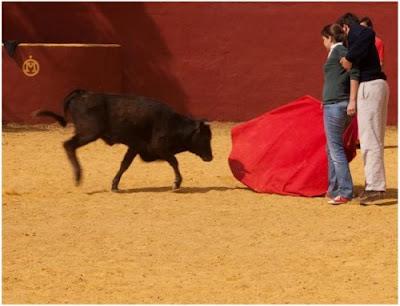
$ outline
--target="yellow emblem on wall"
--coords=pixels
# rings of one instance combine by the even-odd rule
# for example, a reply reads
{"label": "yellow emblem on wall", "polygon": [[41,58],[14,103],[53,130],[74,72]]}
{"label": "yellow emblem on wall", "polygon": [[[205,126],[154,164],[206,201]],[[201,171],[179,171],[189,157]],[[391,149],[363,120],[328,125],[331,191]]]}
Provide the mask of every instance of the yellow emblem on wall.
{"label": "yellow emblem on wall", "polygon": [[26,76],[32,77],[38,74],[40,69],[40,66],[38,62],[34,58],[33,60],[31,54],[28,59],[24,61],[22,68],[23,71]]}

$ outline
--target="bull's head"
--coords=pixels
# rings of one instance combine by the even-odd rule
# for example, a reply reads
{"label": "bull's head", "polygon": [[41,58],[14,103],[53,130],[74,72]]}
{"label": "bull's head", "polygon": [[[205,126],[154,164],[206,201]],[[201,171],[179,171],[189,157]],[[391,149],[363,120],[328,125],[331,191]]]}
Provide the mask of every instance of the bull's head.
{"label": "bull's head", "polygon": [[209,123],[204,120],[197,120],[195,123],[194,131],[192,135],[191,142],[191,151],[197,155],[205,161],[211,161],[213,158],[211,146],[211,140],[212,136],[210,127]]}

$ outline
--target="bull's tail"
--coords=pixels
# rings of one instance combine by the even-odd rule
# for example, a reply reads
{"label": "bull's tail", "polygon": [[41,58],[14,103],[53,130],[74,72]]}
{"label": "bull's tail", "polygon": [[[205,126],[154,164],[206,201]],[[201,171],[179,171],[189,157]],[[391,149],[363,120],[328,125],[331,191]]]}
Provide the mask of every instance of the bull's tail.
{"label": "bull's tail", "polygon": [[77,97],[85,93],[87,91],[80,89],[76,89],[66,96],[64,100],[64,117],[53,112],[45,110],[38,110],[31,114],[34,116],[50,117],[56,120],[61,126],[66,127],[67,123],[66,119],[69,106],[72,100]]}
{"label": "bull's tail", "polygon": [[64,117],[53,112],[44,110],[38,110],[32,114],[33,116],[42,117],[50,117],[56,120],[61,126],[65,127],[67,124],[67,123]]}

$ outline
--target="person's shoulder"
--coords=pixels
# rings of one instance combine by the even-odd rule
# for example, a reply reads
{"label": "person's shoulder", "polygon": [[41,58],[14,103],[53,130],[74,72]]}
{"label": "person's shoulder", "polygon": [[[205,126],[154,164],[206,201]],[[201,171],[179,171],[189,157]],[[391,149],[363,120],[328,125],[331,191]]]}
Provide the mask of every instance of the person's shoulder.
{"label": "person's shoulder", "polygon": [[339,45],[335,47],[333,51],[334,52],[339,56],[345,56],[347,54],[348,50],[344,45]]}
{"label": "person's shoulder", "polygon": [[370,28],[369,27],[365,27],[355,23],[350,26],[350,29],[349,36],[352,35],[358,36],[363,33],[365,33],[370,34],[375,36],[375,35],[374,31]]}
{"label": "person's shoulder", "polygon": [[334,48],[337,49],[339,51],[347,51],[347,49],[344,45],[340,44],[342,45],[338,45]]}
{"label": "person's shoulder", "polygon": [[356,23],[352,24],[350,26],[350,32],[348,33],[358,33],[362,31],[362,30],[366,28],[367,27],[364,27]]}

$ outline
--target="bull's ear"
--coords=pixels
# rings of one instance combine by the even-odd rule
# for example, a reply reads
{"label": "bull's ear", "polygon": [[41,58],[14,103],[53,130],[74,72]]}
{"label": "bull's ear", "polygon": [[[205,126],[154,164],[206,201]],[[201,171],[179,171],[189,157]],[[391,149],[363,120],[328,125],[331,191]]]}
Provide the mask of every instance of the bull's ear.
{"label": "bull's ear", "polygon": [[209,126],[209,122],[203,119],[199,120],[196,120],[195,123],[195,131],[200,131],[202,127],[207,126]]}
{"label": "bull's ear", "polygon": [[201,121],[197,120],[194,120],[194,126],[192,130],[191,128],[191,133],[189,134],[194,135],[200,132],[201,128]]}
{"label": "bull's ear", "polygon": [[202,122],[203,121],[197,120],[196,119],[195,126],[195,130],[199,130],[201,126]]}

